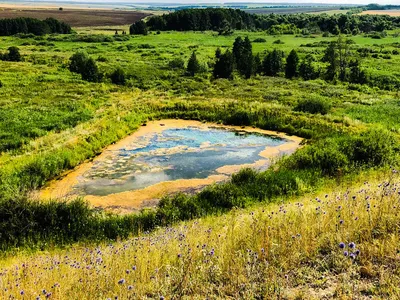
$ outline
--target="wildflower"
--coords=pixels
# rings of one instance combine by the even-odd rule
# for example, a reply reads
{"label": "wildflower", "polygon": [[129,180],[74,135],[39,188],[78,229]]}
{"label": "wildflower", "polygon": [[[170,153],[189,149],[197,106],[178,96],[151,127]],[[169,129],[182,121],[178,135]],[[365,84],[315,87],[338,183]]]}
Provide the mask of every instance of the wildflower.
{"label": "wildflower", "polygon": [[356,257],[357,256],[353,253],[351,253],[350,256],[350,258],[355,259]]}
{"label": "wildflower", "polygon": [[118,282],[118,284],[123,285],[121,284],[125,284],[126,280],[125,282],[125,279],[120,279]]}
{"label": "wildflower", "polygon": [[340,222],[338,222],[342,225],[344,222],[344,220],[340,220]]}
{"label": "wildflower", "polygon": [[181,254],[178,254],[177,257],[180,258],[181,258]]}
{"label": "wildflower", "polygon": [[339,248],[343,249],[344,247],[345,249],[345,245],[342,241],[339,245]]}
{"label": "wildflower", "polygon": [[46,298],[50,298],[52,294],[51,292],[46,294]]}
{"label": "wildflower", "polygon": [[127,275],[128,274],[130,273],[130,270],[127,270],[125,271]]}
{"label": "wildflower", "polygon": [[133,290],[133,286],[131,285],[129,285],[128,288],[128,290]]}
{"label": "wildflower", "polygon": [[345,252],[343,253],[346,258],[348,256],[348,252],[347,251],[343,251]]}
{"label": "wildflower", "polygon": [[160,300],[165,300],[164,296],[160,296]]}
{"label": "wildflower", "polygon": [[20,293],[20,295],[24,295],[25,294],[23,290],[21,290]]}
{"label": "wildflower", "polygon": [[43,296],[44,295],[48,294],[47,293],[47,292],[44,288],[42,291]]}
{"label": "wildflower", "polygon": [[136,270],[136,266],[133,266],[132,269],[134,272]]}
{"label": "wildflower", "polygon": [[357,249],[355,252],[356,255],[359,255],[360,254],[360,250]]}
{"label": "wildflower", "polygon": [[352,242],[349,244],[349,248],[353,249],[354,247],[355,249],[355,244],[356,243]]}

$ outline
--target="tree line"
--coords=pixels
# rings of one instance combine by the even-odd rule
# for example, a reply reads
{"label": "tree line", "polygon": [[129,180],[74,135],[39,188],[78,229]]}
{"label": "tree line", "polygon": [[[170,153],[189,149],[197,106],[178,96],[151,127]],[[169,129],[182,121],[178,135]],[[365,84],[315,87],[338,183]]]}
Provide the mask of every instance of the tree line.
{"label": "tree line", "polygon": [[361,32],[380,32],[400,27],[400,17],[394,17],[386,15],[372,15],[338,14],[333,15],[321,14],[291,14],[287,15],[271,14],[262,15],[250,14],[238,9],[214,8],[208,8],[204,9],[188,9],[176,11],[172,13],[163,15],[150,17],[147,22],[141,21],[134,23],[131,27],[131,34],[140,34],[147,33],[148,30],[161,31],[169,30],[182,31],[199,31],[212,30],[220,32],[220,34],[228,33],[234,30],[270,30],[272,34],[296,33],[302,31],[303,33],[326,32],[336,35],[340,33],[349,34],[357,34]]}
{"label": "tree line", "polygon": [[[385,89],[395,89],[400,87],[400,82],[397,78],[377,77],[371,77],[362,67],[361,62],[358,58],[353,56],[350,50],[351,40],[345,39],[341,35],[337,40],[328,44],[321,59],[317,59],[314,55],[308,54],[301,59],[295,49],[291,50],[287,57],[283,51],[276,49],[271,50],[263,57],[258,54],[254,55],[252,52],[252,45],[248,37],[236,37],[231,50],[227,48],[223,54],[220,48],[217,48],[213,65],[213,75],[214,79],[222,78],[231,79],[235,71],[247,79],[254,75],[261,75],[275,77],[285,77],[289,79],[298,78],[305,80],[313,80],[319,78],[334,82],[338,81],[347,82],[355,84],[367,84]],[[199,64],[195,52],[193,52],[187,64],[187,74],[194,76],[196,73],[200,73]]]}
{"label": "tree line", "polygon": [[72,32],[70,25],[59,21],[53,18],[48,18],[42,21],[37,19],[31,18],[16,18],[12,19],[0,19],[0,36],[8,36],[18,34],[27,34],[42,35],[54,33],[64,34],[68,34]]}
{"label": "tree line", "polygon": [[[310,53],[300,58],[295,48],[287,55],[279,49],[270,50],[263,56],[258,53],[253,55],[252,44],[248,37],[243,38],[238,36],[231,47],[222,52],[220,48],[216,48],[214,59],[208,62],[208,67],[200,62],[194,50],[186,63],[180,58],[176,58],[168,62],[169,69],[185,69],[186,76],[194,76],[207,72],[208,68],[212,68],[212,78],[217,79],[221,78],[232,79],[235,73],[247,79],[255,75],[260,75],[273,77],[300,78],[304,80],[310,80],[321,79],[333,82],[341,81],[356,84],[366,84],[384,89],[391,90],[400,88],[400,80],[394,76],[376,76],[372,74],[368,74],[362,66],[360,58],[351,51],[352,40],[346,39],[341,36],[335,41],[328,43],[322,57],[318,58]],[[94,82],[101,82],[105,76],[110,79],[113,84],[124,85],[130,77],[122,68],[118,67],[111,73],[105,75],[100,72],[94,59],[84,52],[77,52],[70,59],[69,68],[71,72],[80,74],[83,80]],[[5,53],[4,57],[8,57]]]}

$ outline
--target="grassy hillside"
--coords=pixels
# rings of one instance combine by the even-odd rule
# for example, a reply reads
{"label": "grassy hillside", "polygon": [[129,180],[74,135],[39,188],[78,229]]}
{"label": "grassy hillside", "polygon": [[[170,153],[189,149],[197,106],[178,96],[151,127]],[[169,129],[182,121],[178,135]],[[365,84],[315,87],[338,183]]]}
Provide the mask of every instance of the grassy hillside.
{"label": "grassy hillside", "polygon": [[27,255],[22,254],[1,260],[0,275],[0,298],[32,299],[36,297],[58,299],[117,299],[134,299],[141,298],[164,299],[180,298],[245,299],[275,298],[288,299],[319,299],[323,298],[360,299],[371,297],[375,299],[400,298],[399,255],[399,178],[396,170],[387,170],[385,180],[377,181],[382,175],[368,175],[369,180],[362,183],[336,185],[332,184],[324,192],[308,194],[303,197],[283,197],[275,204],[253,206],[245,210],[235,210],[225,215],[204,218],[160,229],[150,234],[145,232],[134,238],[111,244],[101,244],[96,247],[76,245],[67,249]]}
{"label": "grassy hillside", "polygon": [[[24,35],[1,38],[0,52],[5,53],[10,46],[18,46],[23,58],[20,62],[0,61],[0,251],[0,298],[107,299],[164,298],[287,298],[291,299],[332,297],[343,298],[399,298],[399,242],[398,163],[400,123],[399,92],[396,88],[381,89],[377,86],[319,79],[308,80],[258,75],[245,79],[235,72],[232,79],[212,79],[216,48],[231,49],[236,36],[249,37],[254,54],[260,54],[261,58],[274,49],[283,50],[286,56],[295,48],[301,60],[311,53],[316,59],[315,66],[325,71],[328,63],[320,61],[328,44],[338,37],[318,34],[269,36],[264,32],[236,32],[226,37],[212,32],[153,32],[146,36],[115,35],[109,28],[80,28],[76,34],[40,36]],[[304,145],[294,154],[276,162],[270,170],[259,173],[244,169],[225,184],[211,186],[196,195],[180,195],[164,198],[156,208],[135,215],[119,216],[96,210],[81,200],[63,202],[58,199],[49,202],[37,201],[32,193],[63,173],[96,156],[107,146],[130,134],[149,120],[166,118],[191,119],[280,131],[305,138]],[[362,69],[372,76],[400,80],[398,31],[389,31],[385,34],[348,36],[351,54],[361,60]],[[100,82],[88,82],[69,70],[69,58],[78,51],[84,51],[95,61],[104,79]],[[203,71],[190,77],[184,67],[195,50]],[[110,76],[118,66],[126,73],[125,85],[112,84]],[[314,106],[323,105],[323,113],[313,110]]]}

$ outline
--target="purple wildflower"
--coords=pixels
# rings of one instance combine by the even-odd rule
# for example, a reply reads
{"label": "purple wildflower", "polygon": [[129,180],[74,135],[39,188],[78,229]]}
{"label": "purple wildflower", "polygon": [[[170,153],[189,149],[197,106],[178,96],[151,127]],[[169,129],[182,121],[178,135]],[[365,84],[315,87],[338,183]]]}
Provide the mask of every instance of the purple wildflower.
{"label": "purple wildflower", "polygon": [[349,248],[353,249],[354,247],[355,249],[355,244],[356,243],[352,242],[349,244]]}
{"label": "purple wildflower", "polygon": [[118,282],[118,284],[123,285],[121,284],[125,284],[126,280],[125,282],[125,279],[120,279]]}
{"label": "purple wildflower", "polygon": [[345,252],[343,253],[346,258],[348,256],[348,252],[347,251],[343,251]]}
{"label": "purple wildflower", "polygon": [[342,241],[339,245],[339,248],[343,249],[344,247],[345,249],[345,245]]}

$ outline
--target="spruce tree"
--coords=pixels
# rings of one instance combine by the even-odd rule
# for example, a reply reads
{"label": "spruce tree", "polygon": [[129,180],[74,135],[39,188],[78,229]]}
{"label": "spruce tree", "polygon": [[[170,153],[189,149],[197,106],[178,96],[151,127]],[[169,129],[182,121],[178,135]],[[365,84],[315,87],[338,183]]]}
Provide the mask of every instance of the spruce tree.
{"label": "spruce tree", "polygon": [[248,37],[246,37],[243,42],[242,53],[240,63],[238,66],[238,71],[239,71],[241,75],[245,76],[245,78],[250,78],[253,72],[253,61],[252,46],[250,41]]}
{"label": "spruce tree", "polygon": [[278,73],[282,72],[284,67],[283,60],[284,55],[282,51],[275,49],[271,52],[264,58],[263,65],[263,71],[265,75],[270,76],[276,76],[279,74]]}
{"label": "spruce tree", "polygon": [[293,49],[290,53],[286,60],[285,75],[285,77],[290,79],[298,76],[298,72],[299,58],[296,51]]}
{"label": "spruce tree", "polygon": [[241,37],[240,36],[236,38],[233,44],[232,55],[233,53],[234,61],[236,65],[237,66],[240,61],[242,56],[243,46],[243,41]]}
{"label": "spruce tree", "polygon": [[261,74],[262,72],[262,64],[261,59],[259,53],[256,53],[258,54],[254,56],[253,63],[253,73],[256,74]]}
{"label": "spruce tree", "polygon": [[224,54],[220,54],[219,59],[218,57],[214,66],[213,73],[214,78],[232,78],[232,75],[234,67],[234,60],[233,55],[228,49]]}
{"label": "spruce tree", "polygon": [[197,59],[195,51],[193,51],[191,56],[188,61],[187,66],[187,71],[190,76],[194,76],[200,69],[200,65]]}
{"label": "spruce tree", "polygon": [[315,59],[313,55],[309,54],[301,61],[299,68],[299,75],[305,80],[310,80],[318,78],[320,74],[319,70],[316,69],[314,65]]}

